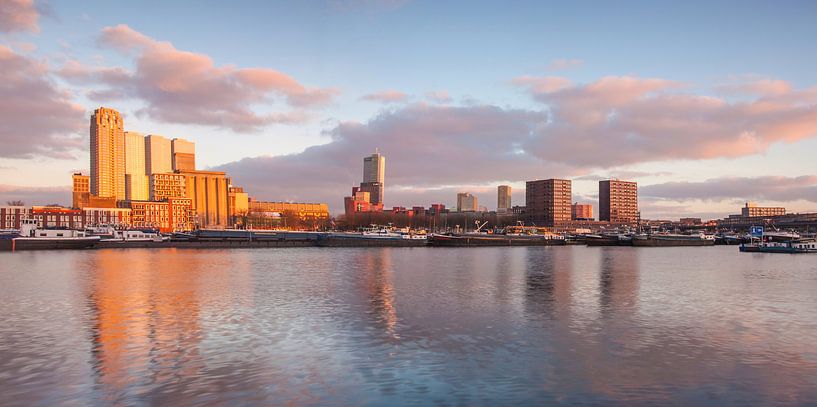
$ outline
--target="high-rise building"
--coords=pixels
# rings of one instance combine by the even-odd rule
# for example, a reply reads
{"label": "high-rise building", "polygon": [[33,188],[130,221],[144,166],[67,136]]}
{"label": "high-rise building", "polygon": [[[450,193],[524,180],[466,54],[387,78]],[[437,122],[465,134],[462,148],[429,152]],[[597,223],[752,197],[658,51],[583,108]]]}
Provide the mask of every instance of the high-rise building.
{"label": "high-rise building", "polygon": [[150,192],[149,196],[151,201],[162,201],[171,198],[179,198],[186,197],[186,179],[184,175],[177,173],[156,173],[150,175],[149,180],[150,188]]}
{"label": "high-rise building", "polygon": [[76,209],[81,209],[88,205],[90,190],[90,176],[84,175],[80,173],[75,173],[72,177],[73,184],[72,191],[72,207]]}
{"label": "high-rise building", "polygon": [[195,144],[184,139],[174,138],[171,142],[172,165],[173,171],[191,171],[195,170]]}
{"label": "high-rise building", "polygon": [[192,200],[191,205],[195,223],[202,228],[211,228],[222,229],[228,227],[228,187],[231,183],[225,172],[205,171],[181,171],[177,173],[185,176],[186,182],[185,190],[186,196]]}
{"label": "high-rise building", "polygon": [[142,134],[126,130],[125,135],[125,190],[126,200],[147,200],[149,196],[149,180],[146,171],[146,158],[145,149],[146,145],[145,138]]}
{"label": "high-rise building", "polygon": [[512,192],[512,188],[507,185],[498,185],[498,191],[497,212],[502,213],[507,212],[512,206],[512,200],[511,196]]}
{"label": "high-rise building", "polygon": [[157,173],[169,173],[173,172],[172,157],[171,151],[172,151],[171,141],[163,136],[157,135],[148,135],[145,139],[145,160],[146,168],[145,172],[148,176]]}
{"label": "high-rise building", "polygon": [[572,206],[572,220],[593,220],[593,208],[591,204],[574,203]]}
{"label": "high-rise building", "polygon": [[616,223],[635,223],[639,220],[637,182],[614,180],[604,180],[599,182],[599,220]]}
{"label": "high-rise building", "polygon": [[457,211],[462,212],[476,212],[478,209],[478,198],[470,193],[457,193]]}
{"label": "high-rise building", "polygon": [[785,207],[759,207],[756,203],[752,202],[746,202],[744,207],[741,210],[741,215],[744,217],[760,217],[781,216],[786,214],[786,210]]}
{"label": "high-rise building", "polygon": [[526,182],[526,215],[529,221],[538,226],[557,226],[563,223],[571,220],[571,215],[572,189],[570,180],[554,179],[530,181]]}
{"label": "high-rise building", "polygon": [[118,200],[125,200],[125,141],[122,118],[118,111],[109,108],[101,107],[95,110],[90,120],[90,153],[91,159],[90,194],[100,197],[111,197]]}
{"label": "high-rise building", "polygon": [[375,205],[379,204],[383,204],[384,200],[385,163],[385,157],[376,152],[370,156],[364,158],[364,166],[363,181],[360,185],[361,190],[370,193],[370,203]]}

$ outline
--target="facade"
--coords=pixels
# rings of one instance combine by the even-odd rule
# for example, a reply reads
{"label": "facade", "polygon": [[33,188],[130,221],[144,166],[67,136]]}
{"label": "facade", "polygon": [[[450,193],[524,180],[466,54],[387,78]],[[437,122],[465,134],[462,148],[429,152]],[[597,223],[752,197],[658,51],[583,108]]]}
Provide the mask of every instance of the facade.
{"label": "facade", "polygon": [[385,165],[385,157],[377,152],[369,156],[364,158],[364,168],[363,181],[361,184],[361,190],[365,191],[370,193],[370,203],[375,204],[383,204],[384,200]]}
{"label": "facade", "polygon": [[144,139],[145,147],[145,173],[149,176],[155,173],[169,173],[173,172],[172,159],[171,153],[172,149],[170,140],[160,135],[149,135]]}
{"label": "facade", "polygon": [[297,214],[297,217],[302,220],[325,220],[329,219],[329,212],[327,203],[302,203],[280,202],[272,202],[258,201],[253,199],[249,201],[248,209],[250,214],[258,214],[270,216],[274,214],[292,213]]}
{"label": "facade", "polygon": [[146,147],[145,138],[142,134],[135,132],[125,131],[125,190],[126,200],[147,200],[149,197],[149,180],[146,171]]}
{"label": "facade", "polygon": [[637,223],[639,219],[637,183],[631,181],[609,180],[599,181],[599,220],[615,223]]}
{"label": "facade", "polygon": [[544,226],[553,227],[570,221],[572,217],[572,184],[570,180],[554,179],[547,179],[526,182],[526,204],[525,209],[528,220],[537,226]]}
{"label": "facade", "polygon": [[90,193],[90,176],[83,175],[80,173],[76,173],[72,175],[72,208],[80,209],[88,205]]}
{"label": "facade", "polygon": [[184,176],[186,180],[185,191],[185,197],[192,199],[192,209],[195,222],[199,228],[209,228],[222,229],[228,227],[228,187],[231,183],[225,172],[205,171],[181,171],[177,173]]}
{"label": "facade", "polygon": [[747,202],[743,208],[741,208],[741,215],[744,217],[762,217],[781,216],[786,214],[786,209],[783,207],[763,207],[757,206],[757,204],[753,202]]}
{"label": "facade", "polygon": [[90,226],[95,226],[104,224],[115,225],[130,225],[130,209],[120,208],[92,208],[76,209],[53,206],[36,206],[32,207],[12,206],[0,206],[0,229],[20,229],[21,219],[37,219],[39,227],[81,229]]}
{"label": "facade", "polygon": [[352,195],[344,198],[344,207],[347,217],[351,216],[355,213],[364,212],[379,212],[383,210],[383,204],[381,203],[374,204],[372,201],[371,196],[369,191],[365,191],[360,187],[352,187]]}
{"label": "facade", "polygon": [[145,201],[131,201],[130,205],[132,220],[132,226],[136,228],[158,228],[160,232],[167,233],[181,231],[188,231],[193,229],[193,220],[191,204],[191,199],[187,198],[171,198],[163,202]]}
{"label": "facade", "polygon": [[171,198],[177,198],[186,197],[186,180],[184,175],[176,173],[155,173],[150,175],[149,180],[150,189],[149,199],[152,201],[162,201]]}
{"label": "facade", "polygon": [[478,209],[478,198],[470,193],[457,193],[457,211],[462,212],[476,212]]}
{"label": "facade", "polygon": [[125,200],[125,141],[122,118],[118,111],[102,107],[95,110],[90,120],[90,164],[91,168],[90,181],[90,194],[101,197],[112,197],[118,200]]}
{"label": "facade", "polygon": [[591,204],[586,204],[574,203],[572,206],[572,220],[593,220],[593,208]]}
{"label": "facade", "polygon": [[232,224],[238,223],[238,218],[248,215],[249,211],[249,199],[248,194],[244,191],[242,187],[236,187],[230,186],[228,189],[228,215]]}
{"label": "facade", "polygon": [[497,213],[501,212],[503,213],[509,211],[512,206],[512,197],[511,199],[512,190],[510,186],[506,185],[498,185],[498,190]]}
{"label": "facade", "polygon": [[172,168],[175,171],[195,171],[195,144],[184,139],[174,138],[171,142]]}

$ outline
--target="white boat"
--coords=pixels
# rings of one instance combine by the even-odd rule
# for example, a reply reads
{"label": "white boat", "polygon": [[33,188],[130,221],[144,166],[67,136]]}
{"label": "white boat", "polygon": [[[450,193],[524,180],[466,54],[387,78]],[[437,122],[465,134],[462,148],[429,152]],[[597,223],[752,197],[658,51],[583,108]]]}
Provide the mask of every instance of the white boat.
{"label": "white boat", "polygon": [[63,229],[39,229],[37,220],[33,219],[23,219],[21,222],[21,228],[19,232],[19,236],[12,239],[12,250],[34,250],[57,249],[73,249],[90,248],[100,241],[100,236],[88,236],[82,231]]}

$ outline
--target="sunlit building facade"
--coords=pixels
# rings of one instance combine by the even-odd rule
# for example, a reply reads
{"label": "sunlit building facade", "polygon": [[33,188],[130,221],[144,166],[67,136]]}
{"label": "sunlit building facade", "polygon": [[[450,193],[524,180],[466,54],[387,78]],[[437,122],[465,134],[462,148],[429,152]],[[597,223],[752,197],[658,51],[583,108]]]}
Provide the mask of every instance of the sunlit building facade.
{"label": "sunlit building facade", "polygon": [[558,179],[547,179],[526,182],[526,214],[528,221],[537,226],[544,226],[553,227],[570,221],[572,217],[572,184],[570,180]]}
{"label": "sunlit building facade", "polygon": [[599,220],[616,223],[637,223],[639,218],[638,201],[638,191],[637,182],[616,180],[604,180],[599,182]]}
{"label": "sunlit building facade", "polygon": [[101,107],[95,110],[90,120],[90,194],[101,197],[112,197],[118,200],[125,200],[125,142],[123,122],[120,112],[109,108]]}
{"label": "sunlit building facade", "polygon": [[146,171],[146,146],[145,137],[140,133],[129,131],[125,131],[125,159],[126,163],[125,168],[126,200],[145,200],[149,199],[149,180]]}

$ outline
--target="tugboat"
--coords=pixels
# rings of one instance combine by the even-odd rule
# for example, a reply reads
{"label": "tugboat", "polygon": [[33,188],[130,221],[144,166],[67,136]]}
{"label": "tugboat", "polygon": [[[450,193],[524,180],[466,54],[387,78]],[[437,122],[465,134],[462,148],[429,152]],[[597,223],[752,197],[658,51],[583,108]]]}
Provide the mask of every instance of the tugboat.
{"label": "tugboat", "polygon": [[9,249],[13,251],[18,250],[37,250],[60,249],[80,249],[93,248],[100,240],[100,236],[86,236],[84,232],[80,231],[63,229],[39,229],[38,222],[34,219],[23,219],[21,222],[21,228],[18,236],[12,238]]}

